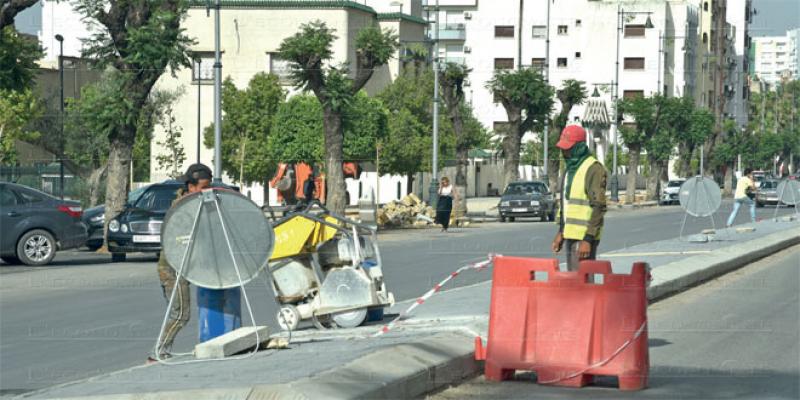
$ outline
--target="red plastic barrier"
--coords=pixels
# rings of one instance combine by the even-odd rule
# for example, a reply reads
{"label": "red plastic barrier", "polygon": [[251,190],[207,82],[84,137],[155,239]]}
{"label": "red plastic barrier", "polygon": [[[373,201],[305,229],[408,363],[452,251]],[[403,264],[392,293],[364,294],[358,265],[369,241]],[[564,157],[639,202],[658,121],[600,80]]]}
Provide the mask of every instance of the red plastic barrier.
{"label": "red plastic barrier", "polygon": [[[512,378],[516,370],[535,370],[539,383],[576,387],[582,387],[592,382],[595,375],[618,376],[620,390],[638,390],[646,387],[649,368],[648,342],[646,324],[648,264],[635,262],[631,274],[612,274],[610,261],[582,261],[578,272],[560,272],[557,260],[510,257],[495,257],[494,266],[487,348],[483,349],[480,341],[476,341],[476,358],[485,360],[485,375],[488,380],[500,381]],[[596,273],[603,276],[600,284]]]}

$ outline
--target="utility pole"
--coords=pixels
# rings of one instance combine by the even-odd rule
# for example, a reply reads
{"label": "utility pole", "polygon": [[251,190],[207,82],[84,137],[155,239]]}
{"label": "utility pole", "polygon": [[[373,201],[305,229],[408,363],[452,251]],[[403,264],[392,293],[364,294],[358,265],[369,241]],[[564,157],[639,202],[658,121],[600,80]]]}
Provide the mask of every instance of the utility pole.
{"label": "utility pole", "polygon": [[214,157],[214,174],[213,181],[217,183],[222,183],[221,142],[221,83],[222,67],[220,49],[220,14],[221,4],[220,0],[215,0],[215,52],[214,75],[214,120],[215,134]]}
{"label": "utility pole", "polygon": [[60,46],[60,52],[58,60],[60,88],[60,141],[59,174],[59,189],[60,199],[64,201],[64,186],[65,182],[64,163],[64,154],[65,150],[64,129],[65,120],[64,105],[64,76],[63,53],[63,36],[58,33],[55,37]]}
{"label": "utility pole", "polygon": [[[544,62],[543,73],[544,80],[546,84],[549,84],[549,63],[550,41],[550,7],[552,0],[546,0],[547,4],[546,11],[546,42]],[[549,149],[549,132],[550,116],[549,113],[545,119],[544,128],[543,159],[544,157],[543,169],[544,181],[549,184],[548,169],[549,157],[548,153]]]}
{"label": "utility pole", "polygon": [[196,156],[196,163],[200,163],[201,139],[201,74],[201,58],[198,56],[196,60],[197,62],[197,79],[196,79],[198,88],[197,91],[197,133]]}
{"label": "utility pole", "polygon": [[439,1],[436,0],[435,5],[434,44],[433,58],[434,80],[433,118],[433,137],[432,174],[430,186],[430,203],[433,208],[436,208],[438,201],[438,145],[439,115],[439,23]]}

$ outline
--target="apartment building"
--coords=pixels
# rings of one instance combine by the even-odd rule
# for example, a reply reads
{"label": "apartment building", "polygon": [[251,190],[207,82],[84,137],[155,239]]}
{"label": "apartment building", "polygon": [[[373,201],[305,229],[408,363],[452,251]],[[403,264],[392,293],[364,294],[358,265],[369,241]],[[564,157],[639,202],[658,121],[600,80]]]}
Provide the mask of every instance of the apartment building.
{"label": "apartment building", "polygon": [[[253,75],[260,72],[275,73],[280,77],[290,95],[297,92],[288,78],[288,64],[276,56],[276,51],[284,39],[296,33],[301,24],[317,20],[322,21],[335,30],[337,38],[333,44],[333,64],[355,61],[355,38],[360,29],[377,23],[380,27],[395,30],[401,43],[424,43],[425,22],[420,16],[420,0],[407,0],[402,2],[375,1],[364,4],[351,1],[327,1],[305,0],[291,2],[266,0],[239,1],[235,0],[222,0],[221,21],[222,79],[230,77],[237,87],[245,87]],[[192,6],[183,24],[186,34],[197,42],[190,50],[199,61],[193,67],[176,71],[175,75],[165,73],[157,84],[157,89],[184,93],[173,105],[177,125],[183,127],[182,143],[187,154],[186,166],[197,161],[195,154],[199,147],[200,161],[210,165],[213,161],[213,150],[202,145],[201,130],[213,123],[214,114],[213,93],[214,27],[213,18],[207,17],[205,6]],[[399,56],[375,72],[365,89],[369,95],[377,93],[398,75],[400,68]],[[362,175],[361,182],[348,179],[348,190],[352,204],[356,204],[360,195],[378,185],[374,172]],[[406,177],[386,177],[381,178],[381,188],[396,188],[405,195]],[[157,125],[151,147],[153,161],[163,150],[156,143],[162,141],[166,130]],[[263,202],[263,188],[257,185],[241,190],[259,204]],[[168,178],[166,171],[159,170],[157,162],[151,161],[151,182]],[[396,191],[383,189],[380,202],[397,199]],[[277,198],[273,190],[270,199]],[[416,16],[405,12],[417,12]]]}
{"label": "apartment building", "polygon": [[725,109],[725,115],[729,118],[734,119],[739,127],[744,127],[748,120],[747,104],[750,94],[748,75],[749,68],[749,54],[751,43],[751,39],[748,26],[752,20],[752,0],[728,0],[726,18],[729,25],[727,34],[728,48],[728,55],[726,56],[727,78],[724,92],[727,98]]}
{"label": "apartment building", "polygon": [[[695,73],[699,13],[696,1],[668,0],[635,1],[631,0],[495,0],[490,3],[473,0],[441,0],[437,2],[430,0],[423,3],[427,19],[433,21],[438,11],[439,23],[440,59],[465,63],[473,70],[465,94],[480,121],[489,128],[500,128],[507,120],[506,113],[485,87],[496,70],[531,66],[543,69],[552,86],[559,87],[566,78],[585,82],[589,95],[598,89],[594,104],[600,99],[610,113],[617,67],[619,68],[619,98],[660,93],[671,96],[694,94],[698,83]],[[594,138],[602,161],[612,139],[607,129]],[[581,120],[586,110],[584,104],[571,110],[570,121]],[[615,62],[616,50],[619,41],[619,59]],[[532,140],[532,134],[523,140]]]}
{"label": "apartment building", "polygon": [[784,36],[767,36],[754,38],[754,74],[760,81],[768,84],[770,88],[774,89],[784,79],[800,79],[800,28],[788,31]]}
{"label": "apartment building", "polygon": [[63,38],[64,55],[75,58],[80,57],[83,46],[81,39],[88,38],[91,34],[91,28],[81,19],[81,15],[74,10],[73,4],[66,1],[40,1],[31,7],[24,10],[15,18],[15,28],[20,32],[31,35],[36,36],[44,49],[45,53],[40,63],[44,66],[52,66],[57,64],[58,56],[60,51],[59,42],[55,39],[55,35],[60,34]]}

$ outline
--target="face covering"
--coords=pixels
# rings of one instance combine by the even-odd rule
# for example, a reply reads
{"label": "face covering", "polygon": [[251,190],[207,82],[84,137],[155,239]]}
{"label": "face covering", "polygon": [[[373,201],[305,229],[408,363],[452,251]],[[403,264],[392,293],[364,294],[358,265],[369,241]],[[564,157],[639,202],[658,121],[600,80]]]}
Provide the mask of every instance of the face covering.
{"label": "face covering", "polygon": [[576,173],[583,161],[591,155],[591,153],[585,142],[578,142],[571,148],[569,157],[566,160],[566,169],[567,173],[566,180],[566,198],[569,199],[572,182]]}

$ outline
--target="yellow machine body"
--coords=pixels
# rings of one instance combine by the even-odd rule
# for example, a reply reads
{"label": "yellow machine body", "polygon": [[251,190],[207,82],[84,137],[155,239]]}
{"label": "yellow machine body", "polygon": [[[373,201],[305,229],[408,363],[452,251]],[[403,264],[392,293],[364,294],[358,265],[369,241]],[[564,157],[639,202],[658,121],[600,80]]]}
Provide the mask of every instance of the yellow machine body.
{"label": "yellow machine body", "polygon": [[[309,218],[305,217],[301,212],[274,226],[275,239],[274,248],[270,261],[274,261],[286,258],[314,252],[317,245],[332,239],[337,233],[336,229]],[[325,216],[324,220],[329,223],[335,225],[340,225],[338,220],[330,216]]]}

